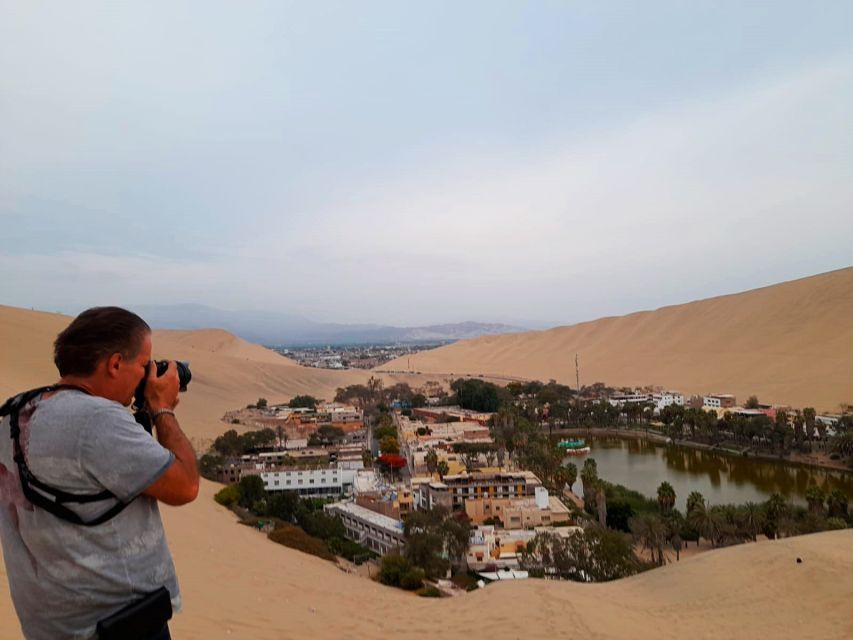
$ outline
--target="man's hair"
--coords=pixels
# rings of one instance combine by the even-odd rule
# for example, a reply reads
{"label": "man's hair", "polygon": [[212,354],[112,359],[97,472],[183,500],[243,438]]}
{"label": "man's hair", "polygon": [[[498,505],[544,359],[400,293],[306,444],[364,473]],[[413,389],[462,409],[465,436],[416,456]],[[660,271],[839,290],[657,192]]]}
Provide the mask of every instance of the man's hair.
{"label": "man's hair", "polygon": [[124,358],[131,359],[139,355],[145,335],[150,332],[150,327],[144,320],[134,313],[118,307],[96,307],[84,311],[73,320],[69,326],[58,335],[54,343],[54,361],[61,376],[72,375],[91,375],[101,360],[119,352]]}

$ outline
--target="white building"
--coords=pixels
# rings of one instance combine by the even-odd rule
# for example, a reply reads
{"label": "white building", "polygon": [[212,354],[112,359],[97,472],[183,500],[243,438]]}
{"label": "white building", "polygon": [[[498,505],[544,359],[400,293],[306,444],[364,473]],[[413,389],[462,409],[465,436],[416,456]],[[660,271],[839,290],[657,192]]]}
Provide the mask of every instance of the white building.
{"label": "white building", "polygon": [[663,391],[663,392],[651,394],[651,401],[655,403],[656,409],[659,411],[668,406],[678,405],[679,406],[684,406],[684,396],[676,391]]}
{"label": "white building", "polygon": [[730,394],[714,394],[716,395],[703,396],[703,406],[707,408],[712,408],[716,409],[723,408],[733,408],[736,403],[736,399],[734,395]]}
{"label": "white building", "polygon": [[323,506],[324,510],[329,513],[338,515],[342,520],[348,538],[365,546],[378,554],[383,555],[393,550],[402,548],[405,544],[404,531],[404,526],[402,522],[360,506],[352,502],[338,502]]}
{"label": "white building", "polygon": [[333,466],[318,468],[289,468],[273,471],[261,471],[260,476],[264,482],[265,489],[270,492],[283,491],[297,491],[300,495],[308,497],[319,497],[348,495],[352,493],[356,471]]}
{"label": "white building", "polygon": [[351,406],[338,403],[327,403],[321,407],[321,412],[327,413],[329,417],[329,421],[333,423],[341,423],[350,424],[363,422],[363,412]]}
{"label": "white building", "polygon": [[623,406],[626,404],[630,404],[652,402],[651,397],[649,394],[641,392],[629,392],[627,393],[620,393],[614,394],[608,398],[611,405],[616,406]]}

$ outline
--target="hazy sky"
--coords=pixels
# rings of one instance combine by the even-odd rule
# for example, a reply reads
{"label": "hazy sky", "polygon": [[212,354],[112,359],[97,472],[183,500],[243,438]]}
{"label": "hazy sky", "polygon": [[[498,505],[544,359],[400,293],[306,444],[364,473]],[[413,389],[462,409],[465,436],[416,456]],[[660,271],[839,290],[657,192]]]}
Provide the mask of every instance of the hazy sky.
{"label": "hazy sky", "polygon": [[853,2],[811,2],[229,2],[41,3],[0,1],[0,303],[65,311],[101,304],[198,302],[227,309],[269,309],[299,313],[320,321],[410,324],[465,320],[566,323],[737,291],[853,264]]}

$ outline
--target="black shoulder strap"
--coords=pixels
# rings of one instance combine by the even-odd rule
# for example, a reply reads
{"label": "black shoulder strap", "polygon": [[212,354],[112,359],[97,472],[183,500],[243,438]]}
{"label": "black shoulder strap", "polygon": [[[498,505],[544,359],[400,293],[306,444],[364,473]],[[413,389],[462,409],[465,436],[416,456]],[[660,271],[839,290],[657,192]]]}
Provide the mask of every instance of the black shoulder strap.
{"label": "black shoulder strap", "polygon": [[[74,389],[87,393],[85,389],[70,385],[54,385],[30,390],[8,399],[0,408],[0,418],[10,415],[10,436],[13,441],[13,452],[24,496],[33,504],[66,521],[83,526],[97,526],[111,519],[127,507],[129,503],[122,502],[111,492],[106,490],[96,494],[73,494],[53,488],[39,481],[32,473],[27,464],[20,442],[20,427],[19,420],[20,412],[26,404],[43,393],[65,389]],[[64,503],[89,503],[101,501],[113,498],[118,502],[104,513],[91,520],[85,521],[76,513],[67,507]]]}

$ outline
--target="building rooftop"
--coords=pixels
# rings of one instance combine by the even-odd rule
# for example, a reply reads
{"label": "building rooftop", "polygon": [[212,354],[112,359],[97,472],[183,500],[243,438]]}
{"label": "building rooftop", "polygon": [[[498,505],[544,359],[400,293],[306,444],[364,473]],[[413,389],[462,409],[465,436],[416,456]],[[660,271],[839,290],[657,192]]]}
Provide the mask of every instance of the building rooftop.
{"label": "building rooftop", "polygon": [[404,526],[402,522],[376,512],[351,502],[337,502],[327,505],[330,509],[339,510],[379,527],[389,530],[394,530],[402,534]]}

